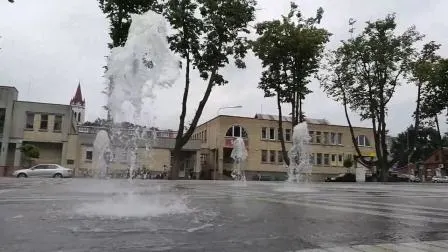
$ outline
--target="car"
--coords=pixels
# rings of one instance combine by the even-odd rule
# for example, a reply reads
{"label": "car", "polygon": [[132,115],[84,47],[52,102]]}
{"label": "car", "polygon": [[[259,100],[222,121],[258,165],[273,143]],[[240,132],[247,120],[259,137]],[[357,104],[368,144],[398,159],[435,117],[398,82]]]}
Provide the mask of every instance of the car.
{"label": "car", "polygon": [[356,175],[351,173],[344,173],[339,175],[335,177],[327,177],[325,180],[325,182],[356,182]]}
{"label": "car", "polygon": [[432,177],[432,182],[435,183],[448,183],[448,176],[434,176],[436,177]]}
{"label": "car", "polygon": [[61,178],[65,178],[72,177],[73,174],[73,170],[68,168],[63,167],[57,164],[39,164],[30,168],[17,170],[13,173],[13,176],[21,178],[34,177],[46,177]]}

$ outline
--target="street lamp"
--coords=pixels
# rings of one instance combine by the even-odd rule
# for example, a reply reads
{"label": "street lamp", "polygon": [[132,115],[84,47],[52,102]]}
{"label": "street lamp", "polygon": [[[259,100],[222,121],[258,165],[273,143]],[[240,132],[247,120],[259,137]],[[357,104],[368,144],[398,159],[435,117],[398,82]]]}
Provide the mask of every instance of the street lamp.
{"label": "street lamp", "polygon": [[[218,140],[218,132],[216,132],[215,135],[215,145],[216,149],[215,156],[216,161],[214,170],[213,175],[213,179],[216,180],[216,173],[219,161],[219,157]],[[218,108],[217,113],[217,118],[220,114],[220,111],[224,109],[234,109],[241,108],[244,106],[240,105],[235,105],[237,106],[226,106]],[[218,169],[219,171],[219,168]]]}

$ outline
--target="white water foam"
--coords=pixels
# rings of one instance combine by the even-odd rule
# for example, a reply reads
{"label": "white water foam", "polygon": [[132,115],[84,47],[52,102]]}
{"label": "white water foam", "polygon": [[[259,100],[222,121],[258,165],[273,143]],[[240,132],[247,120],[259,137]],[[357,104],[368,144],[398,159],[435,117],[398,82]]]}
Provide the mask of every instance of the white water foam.
{"label": "white water foam", "polygon": [[143,195],[129,194],[116,197],[93,203],[85,203],[75,210],[76,214],[91,217],[128,218],[144,218],[175,214],[184,214],[194,212],[187,205],[186,199],[183,197],[172,195]]}

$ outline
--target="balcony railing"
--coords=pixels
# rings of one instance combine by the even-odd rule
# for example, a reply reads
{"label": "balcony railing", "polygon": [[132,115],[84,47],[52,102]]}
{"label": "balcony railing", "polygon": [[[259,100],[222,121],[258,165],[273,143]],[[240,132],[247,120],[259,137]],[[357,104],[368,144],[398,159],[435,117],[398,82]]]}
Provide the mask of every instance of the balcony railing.
{"label": "balcony railing", "polygon": [[[152,138],[153,134],[156,134],[156,138],[166,138],[175,139],[177,135],[177,131],[167,130],[153,130],[147,129],[147,136]],[[78,131],[79,133],[92,134],[96,134],[98,131],[103,130],[108,130],[108,128],[107,127],[95,126],[84,126],[80,125],[79,127],[78,125]],[[127,132],[131,133],[135,131],[135,129],[121,129],[122,132]]]}

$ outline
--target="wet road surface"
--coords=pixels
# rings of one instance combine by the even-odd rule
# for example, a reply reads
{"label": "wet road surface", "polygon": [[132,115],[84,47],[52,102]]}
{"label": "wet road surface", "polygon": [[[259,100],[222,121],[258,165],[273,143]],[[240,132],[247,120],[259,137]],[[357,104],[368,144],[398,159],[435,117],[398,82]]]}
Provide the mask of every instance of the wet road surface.
{"label": "wet road surface", "polygon": [[314,184],[310,186],[285,187],[283,183],[249,182],[245,185],[227,181],[176,181],[135,180],[132,184],[125,180],[61,179],[28,179],[0,178],[0,251],[12,252],[17,251],[127,251],[131,252],[150,251],[323,251],[448,251],[448,186],[441,184]]}

